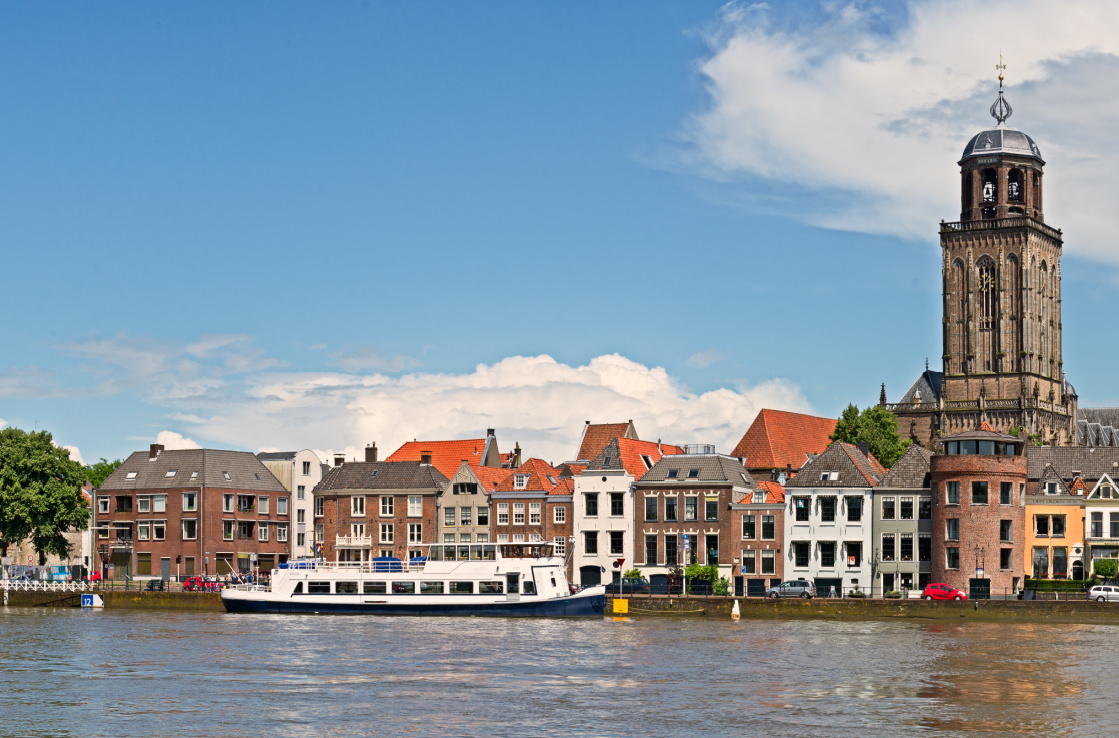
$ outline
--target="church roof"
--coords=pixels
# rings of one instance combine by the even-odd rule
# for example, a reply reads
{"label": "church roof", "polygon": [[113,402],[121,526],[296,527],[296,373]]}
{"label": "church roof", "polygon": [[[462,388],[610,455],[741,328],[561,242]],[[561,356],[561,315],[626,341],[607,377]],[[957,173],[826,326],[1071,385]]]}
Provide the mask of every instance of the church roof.
{"label": "church roof", "polygon": [[943,379],[943,372],[937,372],[926,369],[918,378],[901,399],[899,403],[912,403],[917,401],[917,392],[920,392],[920,402],[934,402],[939,400]]}
{"label": "church roof", "polygon": [[982,156],[1012,155],[1035,159],[1042,164],[1045,163],[1036,144],[1031,137],[1016,129],[1000,125],[994,128],[982,131],[974,136],[968,143],[965,148],[959,164],[969,159]]}

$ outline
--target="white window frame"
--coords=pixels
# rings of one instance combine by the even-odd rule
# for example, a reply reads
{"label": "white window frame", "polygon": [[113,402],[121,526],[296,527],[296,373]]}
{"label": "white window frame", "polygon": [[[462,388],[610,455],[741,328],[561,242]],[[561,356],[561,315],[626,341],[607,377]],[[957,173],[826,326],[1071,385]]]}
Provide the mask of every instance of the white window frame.
{"label": "white window frame", "polygon": [[566,536],[556,536],[553,540],[553,554],[560,557],[565,556],[566,550]]}
{"label": "white window frame", "polygon": [[152,513],[162,513],[166,512],[167,495],[165,494],[152,495]]}
{"label": "white window frame", "polygon": [[422,517],[423,511],[423,497],[419,495],[410,495],[408,498],[408,517]]}
{"label": "white window frame", "polygon": [[230,493],[225,493],[222,495],[223,505],[222,512],[229,513],[233,513],[235,510],[235,495]]}
{"label": "white window frame", "polygon": [[276,538],[277,542],[287,542],[288,538],[288,525],[284,524],[276,524]]}
{"label": "white window frame", "polygon": [[[197,518],[185,518],[181,520],[181,526],[182,540],[197,540],[198,526],[198,522]],[[194,523],[194,534],[189,536],[187,534],[187,523]]]}
{"label": "white window frame", "polygon": [[316,497],[314,500],[314,517],[324,517],[324,497]]}
{"label": "white window frame", "polygon": [[98,514],[109,514],[110,510],[110,496],[98,496]]}
{"label": "white window frame", "polygon": [[444,518],[443,523],[444,527],[452,527],[456,525],[457,517],[457,508],[453,507],[443,508],[444,512]]}
{"label": "white window frame", "polygon": [[422,543],[422,523],[408,523],[408,540],[409,544],[418,544]]}
{"label": "white window frame", "polygon": [[380,517],[392,517],[394,514],[394,497],[390,495],[380,496]]}
{"label": "white window frame", "polygon": [[541,503],[537,502],[529,503],[529,525],[540,525],[542,520]]}
{"label": "white window frame", "polygon": [[522,490],[527,488],[529,476],[528,474],[514,474],[514,489]]}
{"label": "white window frame", "polygon": [[509,525],[509,507],[508,503],[497,503],[497,525]]}
{"label": "white window frame", "polygon": [[525,521],[525,503],[514,503],[513,504],[513,525],[524,525]]}
{"label": "white window frame", "polygon": [[361,538],[365,537],[365,523],[351,523],[350,529],[350,533],[351,537],[356,538]]}
{"label": "white window frame", "polygon": [[566,524],[566,507],[563,505],[559,505],[554,508],[554,524]]}
{"label": "white window frame", "polygon": [[147,521],[137,521],[137,540],[142,541],[146,541],[150,540],[151,524]]}
{"label": "white window frame", "polygon": [[394,543],[394,530],[393,523],[380,523],[380,533],[379,542],[383,544],[389,544]]}
{"label": "white window frame", "polygon": [[459,508],[459,525],[464,526],[469,526],[473,525],[473,508],[470,506],[467,506]]}
{"label": "white window frame", "polygon": [[353,495],[350,497],[351,507],[350,517],[364,517],[366,508],[366,500],[364,495]]}
{"label": "white window frame", "polygon": [[297,485],[297,500],[305,500],[305,492],[306,490],[305,485]]}
{"label": "white window frame", "polygon": [[288,497],[277,497],[277,515],[288,515]]}
{"label": "white window frame", "polygon": [[257,525],[258,537],[258,542],[268,542],[269,538],[269,526],[266,521],[262,521]]}
{"label": "white window frame", "polygon": [[258,501],[257,510],[259,514],[269,514],[269,496],[258,496]]}
{"label": "white window frame", "polygon": [[229,519],[222,519],[222,536],[223,540],[228,541],[234,540],[236,521]]}
{"label": "white window frame", "polygon": [[166,519],[162,520],[152,520],[152,540],[157,541],[166,540]]}

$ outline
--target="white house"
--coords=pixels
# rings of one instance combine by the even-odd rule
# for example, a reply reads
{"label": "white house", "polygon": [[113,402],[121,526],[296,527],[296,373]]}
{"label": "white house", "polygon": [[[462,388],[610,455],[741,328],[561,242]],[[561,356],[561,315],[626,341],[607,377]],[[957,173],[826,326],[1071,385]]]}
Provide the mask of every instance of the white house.
{"label": "white house", "polygon": [[[312,491],[323,477],[323,465],[317,454],[308,449],[299,451],[257,453],[257,457],[291,494],[288,513],[290,517],[292,534],[289,538],[289,555],[291,559],[315,556],[313,534],[313,500]],[[372,452],[375,459],[376,447],[372,446]]]}
{"label": "white house", "polygon": [[837,441],[805,465],[797,475],[786,483],[784,529],[786,546],[784,568],[786,579],[806,579],[815,583],[818,596],[827,596],[833,588],[837,594],[858,590],[869,596],[876,572],[877,551],[872,534],[872,490],[885,474],[885,469],[864,449]]}

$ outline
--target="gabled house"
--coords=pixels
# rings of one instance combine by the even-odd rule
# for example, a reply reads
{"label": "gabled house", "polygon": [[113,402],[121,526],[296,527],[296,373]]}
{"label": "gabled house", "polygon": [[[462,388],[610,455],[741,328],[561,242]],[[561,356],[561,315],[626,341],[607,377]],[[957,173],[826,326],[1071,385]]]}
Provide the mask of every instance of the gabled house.
{"label": "gabled house", "polygon": [[491,496],[499,484],[509,477],[513,472],[509,469],[480,466],[472,466],[463,460],[458,470],[450,479],[446,487],[437,497],[439,533],[436,539],[445,544],[487,543],[491,541]]}
{"label": "gabled house", "polygon": [[922,589],[930,582],[932,554],[932,492],[930,466],[932,453],[918,444],[913,443],[887,472],[873,489],[872,526],[874,545],[880,561],[870,595],[875,596],[892,591]]}
{"label": "gabled house", "polygon": [[430,463],[448,478],[454,475],[464,461],[473,466],[484,466],[494,468],[502,468],[502,455],[498,450],[495,429],[487,429],[485,438],[433,441],[418,441],[406,442],[385,460],[390,462],[403,461],[419,462],[424,457],[430,458]]}
{"label": "gabled house", "polygon": [[738,501],[731,504],[732,530],[740,532],[739,554],[734,570],[734,596],[763,596],[767,588],[781,583],[784,570],[784,559],[781,552],[784,547],[784,516],[785,488],[775,481],[756,481],[756,488],[741,495]]}
{"label": "gabled house", "polygon": [[796,413],[763,408],[730,455],[743,459],[743,464],[756,480],[782,481],[793,476],[811,457],[824,451],[831,443],[829,437],[835,430],[837,420]]}
{"label": "gabled house", "polygon": [[494,513],[491,517],[492,540],[498,543],[552,543],[555,556],[568,556],[568,540],[571,529],[571,497],[573,488],[570,479],[561,480],[559,471],[540,459],[530,458],[501,481],[491,495]]}
{"label": "gabled house", "polygon": [[1084,578],[1086,501],[1088,490],[1082,478],[1078,476],[1069,484],[1060,476],[1052,465],[1046,465],[1037,481],[1027,482],[1025,505],[1025,523],[1024,572],[1036,579]]}
{"label": "gabled house", "polygon": [[[573,506],[573,533],[575,545],[573,549],[572,580],[586,586],[619,577],[626,566],[616,564],[619,559],[634,562],[634,507],[635,481],[649,471],[664,455],[683,453],[679,447],[618,436],[611,440],[587,466],[567,464],[561,466],[561,472],[567,467],[572,472],[574,501]],[[574,476],[575,468],[581,471]]]}
{"label": "gabled house", "polygon": [[847,443],[837,442],[804,465],[798,475],[785,483],[785,577],[812,580],[820,597],[833,592],[840,596],[856,589],[867,594],[876,575],[875,561],[880,553],[873,544],[871,507],[873,502],[872,493],[884,474],[883,468],[867,451]]}
{"label": "gabled house", "polygon": [[622,423],[593,424],[588,420],[585,424],[580,440],[579,449],[574,460],[585,464],[596,458],[611,441],[617,438],[622,437],[634,440],[639,440],[632,420]]}

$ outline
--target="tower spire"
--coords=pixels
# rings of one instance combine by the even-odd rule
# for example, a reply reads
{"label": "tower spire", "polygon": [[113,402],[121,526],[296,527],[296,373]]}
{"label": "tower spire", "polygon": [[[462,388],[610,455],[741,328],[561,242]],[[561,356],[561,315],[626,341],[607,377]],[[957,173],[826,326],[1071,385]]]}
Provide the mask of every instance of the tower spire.
{"label": "tower spire", "polygon": [[992,105],[990,109],[990,114],[995,118],[999,125],[1003,125],[1008,118],[1012,115],[1013,109],[1005,99],[1003,91],[1004,72],[1006,68],[1001,51],[1000,54],[999,63],[995,66],[998,73],[999,87],[998,98]]}

